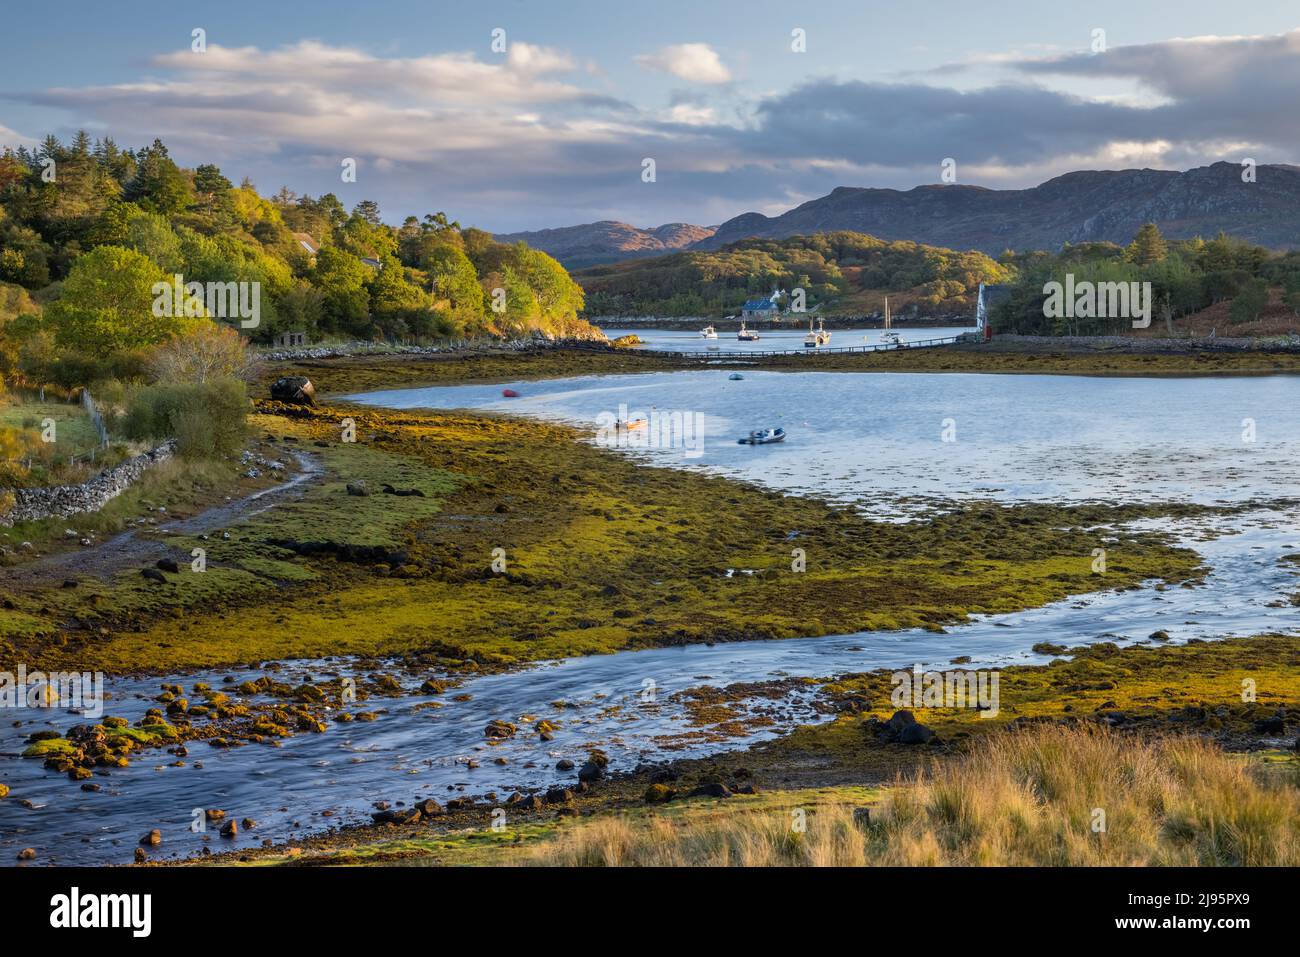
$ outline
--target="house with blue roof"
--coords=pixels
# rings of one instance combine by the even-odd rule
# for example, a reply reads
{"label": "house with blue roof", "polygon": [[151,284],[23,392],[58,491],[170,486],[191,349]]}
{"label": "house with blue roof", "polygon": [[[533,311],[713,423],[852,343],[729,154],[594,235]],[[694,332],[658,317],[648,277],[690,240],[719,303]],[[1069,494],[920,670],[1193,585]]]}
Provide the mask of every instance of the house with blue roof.
{"label": "house with blue roof", "polygon": [[775,319],[780,316],[780,308],[775,296],[766,297],[747,300],[742,307],[741,318],[746,321]]}

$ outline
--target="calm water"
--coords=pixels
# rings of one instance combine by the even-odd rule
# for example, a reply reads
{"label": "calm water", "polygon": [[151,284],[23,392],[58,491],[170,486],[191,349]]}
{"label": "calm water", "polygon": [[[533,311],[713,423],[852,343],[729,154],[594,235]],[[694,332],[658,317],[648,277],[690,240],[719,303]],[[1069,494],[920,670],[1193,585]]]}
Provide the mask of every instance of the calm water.
{"label": "calm water", "polygon": [[[1243,514],[1166,525],[1203,556],[1211,571],[1205,586],[1089,595],[1012,615],[983,617],[942,634],[914,630],[780,641],[649,650],[569,660],[465,682],[471,700],[418,711],[422,696],[364,704],[388,710],[374,723],[353,723],[267,745],[219,750],[195,743],[186,767],[174,768],[162,751],[102,778],[103,792],[85,793],[64,777],[16,757],[28,732],[43,727],[65,728],[86,719],[64,713],[24,713],[22,727],[0,726],[0,778],[14,790],[0,805],[0,860],[12,861],[18,847],[36,846],[42,863],[125,863],[142,833],[156,826],[165,832],[160,857],[193,854],[204,842],[188,830],[192,808],[217,806],[262,824],[233,843],[211,836],[213,850],[287,838],[367,818],[371,802],[547,786],[574,778],[553,769],[559,757],[581,762],[592,743],[604,747],[618,771],[642,761],[739,747],[816,716],[804,696],[778,703],[779,726],[721,744],[689,739],[685,711],[671,696],[691,686],[948,662],[954,655],[971,655],[974,668],[1043,660],[1029,651],[1034,643],[1138,642],[1158,628],[1179,640],[1297,629],[1295,608],[1287,602],[1300,578],[1280,557],[1300,551],[1300,511],[1286,499],[1299,494],[1300,378],[1151,380],[1013,376],[753,373],[733,382],[721,371],[512,383],[524,398],[503,400],[500,385],[374,393],[364,401],[392,407],[491,408],[591,425],[601,412],[675,410],[702,414],[705,440],[700,458],[688,459],[680,447],[626,451],[661,464],[710,469],[781,488],[841,498],[880,516],[907,517],[915,509],[898,501],[900,495],[942,498],[1273,501]],[[137,718],[151,704],[160,680],[217,683],[235,670],[180,678],[112,680],[109,712]],[[550,744],[525,736],[490,749],[482,738],[490,719],[518,721],[525,715],[558,719],[562,727]],[[791,431],[786,445],[754,448],[735,445],[735,434],[777,423]],[[349,671],[348,661],[300,662],[290,669],[300,675]],[[1254,419],[1255,440],[1242,441],[1243,419]],[[642,699],[648,679],[656,690],[652,700]]]}
{"label": "calm water", "polygon": [[[595,427],[603,414],[635,418],[679,412],[703,417],[703,444],[697,457],[683,443],[633,450],[658,464],[702,468],[784,489],[855,502],[873,514],[893,515],[905,509],[899,496],[927,496],[947,499],[1148,501],[1174,499],[1209,503],[1300,496],[1300,377],[1218,378],[1122,378],[954,374],[790,373],[745,371],[743,380],[732,381],[727,370],[708,370],[383,392],[352,398],[393,408],[466,408],[499,410]],[[754,447],[735,444],[752,429],[783,426],[789,435],[782,445]],[[522,394],[520,398],[502,398],[505,386]],[[649,441],[632,432],[623,440]]]}
{"label": "calm water", "polygon": [[[715,349],[722,353],[804,349],[803,340],[808,330],[805,323],[779,330],[758,329],[761,339],[755,342],[737,340],[735,331],[718,330],[718,337],[715,341],[703,338],[697,330],[675,330],[636,328],[601,328],[611,340],[631,333],[638,336],[646,343],[638,348],[662,351],[706,351]],[[833,329],[830,347],[877,345],[881,343],[881,328]],[[949,337],[973,330],[973,326],[943,327],[894,329],[904,342],[910,342]]]}

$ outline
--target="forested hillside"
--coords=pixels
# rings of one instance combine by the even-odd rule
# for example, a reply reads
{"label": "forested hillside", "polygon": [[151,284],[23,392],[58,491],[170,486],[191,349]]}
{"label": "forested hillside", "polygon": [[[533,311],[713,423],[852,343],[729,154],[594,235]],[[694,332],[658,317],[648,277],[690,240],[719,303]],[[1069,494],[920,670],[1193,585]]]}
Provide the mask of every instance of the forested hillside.
{"label": "forested hillside", "polygon": [[766,295],[777,289],[804,289],[808,308],[843,313],[863,312],[861,294],[868,291],[907,293],[909,301],[931,311],[969,311],[980,282],[998,283],[1010,280],[1015,271],[979,252],[961,252],[909,242],[888,242],[858,232],[834,232],[776,240],[753,239],[738,241],[716,251],[693,251],[614,265],[593,267],[573,274],[586,290],[589,315],[710,315],[736,312],[747,298]]}
{"label": "forested hillside", "polygon": [[94,377],[94,368],[171,337],[187,317],[154,316],[155,284],[181,274],[185,283],[258,283],[260,314],[257,326],[240,330],[256,341],[270,341],[282,330],[304,331],[311,342],[326,338],[409,340],[445,337],[589,334],[591,329],[578,316],[583,304],[582,290],[553,258],[524,244],[502,245],[481,229],[463,228],[441,212],[406,219],[399,228],[383,223],[377,204],[363,199],[348,210],[337,195],[300,196],[286,189],[265,197],[247,180],[236,187],[215,164],[181,169],[160,140],[138,149],[121,149],[110,137],[94,141],[83,131],[68,145],[48,136],[36,150],[7,150],[0,158],[0,375],[71,384]]}

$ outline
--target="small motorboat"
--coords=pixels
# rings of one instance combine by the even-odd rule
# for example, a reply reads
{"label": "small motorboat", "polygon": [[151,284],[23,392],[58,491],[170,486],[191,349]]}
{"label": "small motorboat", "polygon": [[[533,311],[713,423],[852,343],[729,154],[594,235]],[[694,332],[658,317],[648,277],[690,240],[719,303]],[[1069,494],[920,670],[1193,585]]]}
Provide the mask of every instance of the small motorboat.
{"label": "small motorboat", "polygon": [[711,339],[717,339],[718,337],[716,330],[711,324],[702,330],[700,334],[702,338]]}
{"label": "small motorboat", "polygon": [[782,442],[786,436],[784,428],[778,428],[753,431],[746,437],[738,440],[738,444],[748,444],[753,445],[770,444]]}
{"label": "small motorboat", "polygon": [[737,334],[738,341],[759,341],[760,337],[758,333],[747,329],[744,321],[742,320],[741,326]]}
{"label": "small motorboat", "polygon": [[730,374],[728,378],[732,381],[739,381],[744,379],[743,375],[737,372],[733,372],[735,373]]}
{"label": "small motorboat", "polygon": [[627,421],[620,421],[616,423],[616,428],[626,431],[632,431],[644,429],[647,425],[647,420],[643,418]]}
{"label": "small motorboat", "polygon": [[513,398],[520,397],[520,393],[512,389],[507,388],[502,391],[503,397]]}

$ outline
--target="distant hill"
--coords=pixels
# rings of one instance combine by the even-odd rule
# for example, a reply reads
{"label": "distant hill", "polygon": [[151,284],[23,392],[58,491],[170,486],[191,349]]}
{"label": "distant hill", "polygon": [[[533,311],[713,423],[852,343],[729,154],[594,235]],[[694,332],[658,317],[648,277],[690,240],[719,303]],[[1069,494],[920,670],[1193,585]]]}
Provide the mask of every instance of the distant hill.
{"label": "distant hill", "polygon": [[648,256],[660,255],[688,247],[711,236],[714,228],[681,223],[669,223],[650,229],[642,229],[619,221],[601,221],[593,223],[552,229],[494,235],[497,242],[512,244],[521,240],[533,248],[542,250],[561,262],[568,270]]}
{"label": "distant hill", "polygon": [[1084,171],[1068,173],[1026,190],[996,190],[966,185],[932,185],[906,190],[842,187],[775,217],[748,212],[725,222],[693,248],[714,249],[747,237],[778,238],[840,230],[868,233],[885,240],[905,240],[957,249],[976,249],[995,256],[1007,249],[1056,251],[1066,242],[1108,241],[1126,245],[1144,222],[1155,222],[1167,238],[1213,237],[1221,230],[1236,238],[1273,249],[1300,249],[1300,168],[1287,165],[1260,165],[1254,183],[1242,183],[1242,167],[1224,162],[1183,172],[1154,170]]}
{"label": "distant hill", "polygon": [[904,241],[888,242],[860,233],[840,231],[780,239],[744,239],[717,250],[692,250],[616,264],[597,265],[574,273],[573,278],[585,288],[587,316],[694,316],[735,314],[746,299],[780,290],[804,289],[807,310],[838,315],[865,315],[881,309],[885,293],[891,295],[894,312],[902,317],[904,310],[930,315],[969,314],[979,282],[1004,283],[1015,273],[979,251],[957,251]]}

